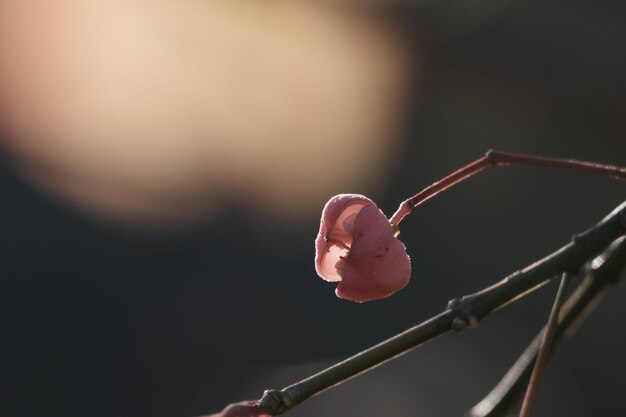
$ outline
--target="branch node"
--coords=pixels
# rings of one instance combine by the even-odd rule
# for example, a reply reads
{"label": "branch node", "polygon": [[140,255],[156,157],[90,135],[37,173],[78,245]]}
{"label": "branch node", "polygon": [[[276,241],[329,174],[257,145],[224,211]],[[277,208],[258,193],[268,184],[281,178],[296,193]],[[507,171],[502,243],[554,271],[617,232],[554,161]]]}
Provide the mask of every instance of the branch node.
{"label": "branch node", "polygon": [[451,327],[454,331],[459,332],[466,330],[467,328],[472,329],[477,328],[479,324],[479,320],[475,316],[471,315],[463,315],[455,318],[452,322]]}
{"label": "branch node", "polygon": [[[481,319],[498,309],[524,296],[550,280],[557,274],[574,269],[578,269],[617,239],[621,243],[626,235],[626,202],[624,202],[601,221],[584,233],[582,240],[576,245],[570,243],[553,253],[525,268],[517,271],[498,282],[475,293],[454,299],[449,302],[446,310],[427,320],[407,330],[311,376],[280,390],[268,390],[260,400],[254,404],[255,410],[275,416],[287,411],[308,398],[399,356],[424,343],[452,330],[460,331],[469,328],[476,328]],[[626,260],[626,244],[622,244],[619,256],[610,256],[620,261],[621,266]],[[401,220],[405,213],[400,209],[394,216]],[[399,223],[390,219],[390,223]],[[484,401],[480,406],[485,408]],[[594,288],[602,287],[595,284]]]}
{"label": "branch node", "polygon": [[477,328],[479,323],[479,319],[473,311],[474,306],[475,296],[463,296],[465,297],[456,298],[449,301],[447,305],[447,310],[455,310],[456,315],[451,324],[451,329],[457,332],[460,332],[468,328],[473,329]]}
{"label": "branch node", "polygon": [[281,391],[273,389],[268,389],[270,390],[265,390],[263,396],[259,401],[258,406],[266,412],[272,415],[278,415],[282,414],[286,412],[296,405],[289,396],[286,395]]}
{"label": "branch node", "polygon": [[460,307],[463,303],[463,299],[461,298],[455,298],[448,301],[447,305],[447,309],[451,310]]}

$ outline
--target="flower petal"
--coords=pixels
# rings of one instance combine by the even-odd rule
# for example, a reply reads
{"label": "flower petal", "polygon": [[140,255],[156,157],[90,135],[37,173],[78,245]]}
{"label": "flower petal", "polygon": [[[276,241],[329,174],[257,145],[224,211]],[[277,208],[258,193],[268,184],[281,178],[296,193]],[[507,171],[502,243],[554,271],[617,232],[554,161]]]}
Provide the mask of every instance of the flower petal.
{"label": "flower petal", "polygon": [[403,243],[394,237],[394,232],[389,221],[373,201],[366,197],[356,194],[341,194],[330,199],[323,210],[319,233],[316,240],[316,251],[315,264],[318,275],[328,281],[340,281],[336,290],[337,296],[351,301],[362,302],[387,297],[407,285],[410,278],[411,270],[410,260]]}
{"label": "flower petal", "polygon": [[341,279],[337,271],[336,265],[339,260],[339,256],[346,256],[349,248],[353,240],[352,235],[355,220],[361,209],[366,206],[375,206],[375,202],[364,196],[356,194],[341,194],[333,197],[329,200],[323,209],[319,232],[315,242],[316,248],[315,264],[318,275],[328,281],[337,281]]}
{"label": "flower petal", "polygon": [[342,281],[338,271],[337,264],[341,261],[342,257],[346,257],[348,254],[348,248],[333,242],[328,242],[324,250],[324,253],[321,254],[318,266],[318,274],[327,281],[335,282],[336,281]]}
{"label": "flower petal", "polygon": [[358,215],[354,225],[354,241],[347,259],[339,263],[339,273],[342,279],[337,288],[336,293],[338,297],[358,302],[368,301],[387,297],[406,286],[410,279],[411,270],[410,259],[402,242],[395,238],[388,220],[378,208],[369,206],[363,208]]}

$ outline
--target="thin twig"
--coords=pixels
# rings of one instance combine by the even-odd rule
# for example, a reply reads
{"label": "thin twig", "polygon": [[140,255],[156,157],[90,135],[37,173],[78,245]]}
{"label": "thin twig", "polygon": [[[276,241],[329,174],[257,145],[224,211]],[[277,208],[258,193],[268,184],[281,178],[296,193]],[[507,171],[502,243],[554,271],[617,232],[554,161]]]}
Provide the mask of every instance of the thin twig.
{"label": "thin twig", "polygon": [[[589,263],[585,278],[567,301],[562,310],[556,333],[556,344],[552,348],[549,353],[553,352],[556,345],[572,335],[603,298],[605,294],[606,287],[617,283],[626,267],[626,238],[622,237],[618,239],[601,255]],[[468,412],[467,417],[503,417],[523,392],[522,388],[527,382],[536,359],[543,334],[543,329],[535,338],[492,391]]]}
{"label": "thin twig", "polygon": [[448,175],[424,189],[402,203],[390,219],[391,223],[397,226],[413,209],[442,192],[490,167],[516,165],[535,166],[580,171],[588,173],[601,175],[620,180],[626,180],[626,168],[609,165],[571,159],[553,158],[493,150],[489,150],[486,155]]}
{"label": "thin twig", "polygon": [[446,310],[422,323],[299,382],[280,390],[267,390],[257,404],[265,413],[276,416],[283,413],[305,400],[331,387],[346,381],[362,373],[372,369],[406,352],[451,330],[462,330],[467,327],[472,327],[488,314],[525,295],[565,271],[575,271],[581,268],[585,262],[598,254],[612,242],[626,233],[626,202],[624,202],[603,220],[587,231],[574,237],[573,241],[554,253],[520,271],[515,272],[498,283],[477,293],[452,301]]}
{"label": "thin twig", "polygon": [[547,324],[544,331],[536,362],[533,369],[525,396],[523,400],[519,417],[530,417],[532,413],[532,408],[534,404],[540,380],[549,357],[549,353],[551,349],[555,338],[560,310],[565,296],[565,292],[571,277],[570,273],[567,271],[563,273],[557,293]]}

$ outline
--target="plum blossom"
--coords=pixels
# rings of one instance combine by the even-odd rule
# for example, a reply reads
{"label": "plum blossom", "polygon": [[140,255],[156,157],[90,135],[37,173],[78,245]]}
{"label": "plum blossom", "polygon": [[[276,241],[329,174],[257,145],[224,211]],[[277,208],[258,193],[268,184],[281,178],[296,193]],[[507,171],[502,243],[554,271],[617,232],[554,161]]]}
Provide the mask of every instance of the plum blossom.
{"label": "plum blossom", "polygon": [[331,198],[323,209],[319,232],[316,241],[315,267],[318,275],[326,281],[337,282],[336,295],[341,298],[357,302],[363,302],[387,297],[406,286],[410,278],[411,270],[410,260],[403,243],[397,239],[389,221],[373,201],[364,196],[356,194],[341,194]]}

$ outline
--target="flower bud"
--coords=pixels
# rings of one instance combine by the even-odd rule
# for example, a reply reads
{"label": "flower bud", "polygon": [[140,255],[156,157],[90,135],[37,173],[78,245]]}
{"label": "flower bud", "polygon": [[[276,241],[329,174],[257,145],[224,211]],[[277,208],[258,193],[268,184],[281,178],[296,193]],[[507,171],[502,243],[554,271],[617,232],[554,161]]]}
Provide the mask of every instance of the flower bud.
{"label": "flower bud", "polygon": [[373,201],[364,196],[355,194],[340,194],[330,199],[323,210],[319,232],[316,241],[315,267],[319,276],[327,281],[339,282],[336,291],[338,297],[352,301],[361,302],[384,298],[405,287],[408,283],[411,271],[410,260],[403,243],[394,236],[394,230],[386,217]]}

